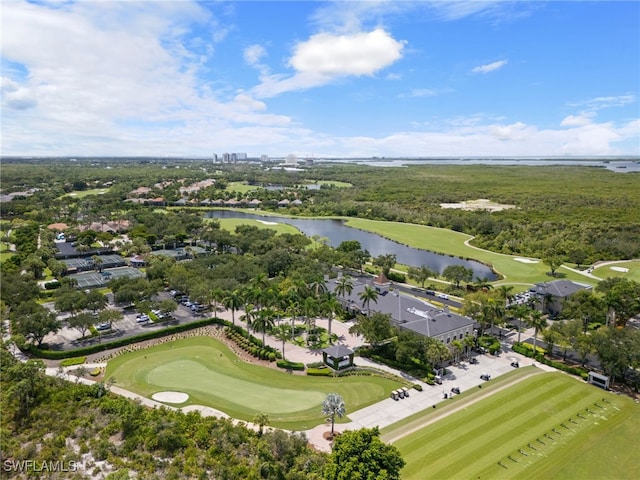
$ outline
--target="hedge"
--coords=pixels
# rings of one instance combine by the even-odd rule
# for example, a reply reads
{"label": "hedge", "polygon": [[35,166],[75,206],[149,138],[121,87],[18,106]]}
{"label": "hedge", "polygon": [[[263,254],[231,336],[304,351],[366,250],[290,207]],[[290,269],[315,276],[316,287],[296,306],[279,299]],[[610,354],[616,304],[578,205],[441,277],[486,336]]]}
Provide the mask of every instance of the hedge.
{"label": "hedge", "polygon": [[311,367],[313,368],[307,368],[306,373],[307,375],[312,376],[332,376],[333,374],[332,370],[329,368],[315,368]]}
{"label": "hedge", "polygon": [[300,362],[291,362],[287,360],[281,359],[276,362],[277,367],[284,369],[288,369],[292,370],[303,371],[305,370],[305,366],[304,363]]}
{"label": "hedge", "polygon": [[190,330],[214,324],[225,325],[231,323],[218,318],[210,318],[192,322],[190,323],[172,326],[157,331],[147,332],[142,334],[86,347],[82,347],[77,349],[61,351],[47,350],[43,350],[31,345],[24,345],[24,351],[36,357],[53,360],[57,360],[80,356],[85,356],[147,340],[164,337],[176,333]]}
{"label": "hedge", "polygon": [[[535,360],[539,361],[539,362],[565,372],[577,376],[587,380],[589,371],[585,368],[572,366],[546,358],[543,354],[544,350],[540,347],[536,347],[537,353]],[[515,343],[513,346],[513,351],[524,355],[530,358],[533,357],[533,346],[526,343]]]}
{"label": "hedge", "polygon": [[68,358],[62,361],[60,365],[63,367],[78,365],[84,364],[86,360],[86,356],[80,356],[82,357],[78,357]]}

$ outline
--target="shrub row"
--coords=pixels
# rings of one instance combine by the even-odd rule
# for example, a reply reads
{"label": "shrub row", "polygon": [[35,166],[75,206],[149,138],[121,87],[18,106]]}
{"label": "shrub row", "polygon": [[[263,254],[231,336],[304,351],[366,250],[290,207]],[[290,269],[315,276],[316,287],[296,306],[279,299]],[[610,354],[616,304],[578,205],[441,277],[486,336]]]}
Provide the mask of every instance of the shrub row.
{"label": "shrub row", "polygon": [[313,368],[307,368],[306,373],[307,375],[312,376],[326,376],[328,377],[333,376],[333,371],[329,368],[317,368],[311,367]]}
{"label": "shrub row", "polygon": [[[588,379],[588,370],[584,368],[567,365],[561,362],[555,361],[547,358],[543,356],[544,350],[541,348],[536,346],[537,354],[534,359],[539,362],[565,372],[580,377],[583,379]],[[528,357],[533,357],[533,346],[526,343],[515,343],[513,346],[513,350]]]}
{"label": "shrub row", "polygon": [[80,356],[82,357],[78,357],[68,358],[62,361],[60,365],[63,367],[78,365],[84,364],[86,360],[86,356]]}
{"label": "shrub row", "polygon": [[28,353],[36,357],[57,360],[80,356],[85,356],[111,349],[116,348],[151,339],[159,338],[179,332],[186,331],[213,324],[225,324],[230,323],[218,318],[210,318],[189,323],[172,326],[159,330],[148,332],[138,335],[86,347],[82,347],[77,349],[61,351],[47,350],[40,349],[33,345],[28,344],[18,345],[23,352]]}
{"label": "shrub row", "polygon": [[274,361],[281,356],[280,352],[269,346],[264,346],[260,340],[248,334],[245,330],[238,327],[228,326],[224,330],[226,337],[234,341],[241,349],[255,357],[263,360]]}
{"label": "shrub row", "polygon": [[279,359],[276,363],[277,367],[284,369],[300,371],[304,371],[305,367],[304,363],[300,362],[291,362],[287,360],[283,359]]}

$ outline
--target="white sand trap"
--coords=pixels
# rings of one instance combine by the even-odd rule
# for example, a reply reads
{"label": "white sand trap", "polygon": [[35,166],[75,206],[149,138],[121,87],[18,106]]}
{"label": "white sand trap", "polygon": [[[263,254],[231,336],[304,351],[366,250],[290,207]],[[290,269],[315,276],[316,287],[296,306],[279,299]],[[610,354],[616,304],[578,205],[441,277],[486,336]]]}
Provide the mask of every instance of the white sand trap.
{"label": "white sand trap", "polygon": [[260,220],[256,220],[259,222],[265,225],[278,225],[278,223],[276,222],[266,221]]}
{"label": "white sand trap", "polygon": [[513,260],[523,263],[530,264],[534,264],[539,263],[539,260],[534,260],[526,258],[517,257]]}
{"label": "white sand trap", "polygon": [[620,272],[626,273],[630,270],[628,268],[616,266],[611,266],[610,269],[615,271]]}
{"label": "white sand trap", "polygon": [[153,400],[165,403],[169,403],[178,404],[186,402],[189,398],[188,394],[181,392],[167,391],[162,392],[158,392],[152,395]]}

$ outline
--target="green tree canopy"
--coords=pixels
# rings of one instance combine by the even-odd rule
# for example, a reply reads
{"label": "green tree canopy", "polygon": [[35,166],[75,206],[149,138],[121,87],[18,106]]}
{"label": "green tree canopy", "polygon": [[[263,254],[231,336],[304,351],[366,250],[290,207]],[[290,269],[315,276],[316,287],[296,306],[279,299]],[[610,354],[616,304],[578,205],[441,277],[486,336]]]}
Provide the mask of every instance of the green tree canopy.
{"label": "green tree canopy", "polygon": [[400,471],[405,464],[404,460],[396,447],[391,445],[387,445],[381,441],[378,427],[371,429],[362,429],[354,431],[346,431],[336,438],[329,460],[325,467],[324,476],[325,480],[351,480],[355,479],[368,480],[395,480],[400,479]]}

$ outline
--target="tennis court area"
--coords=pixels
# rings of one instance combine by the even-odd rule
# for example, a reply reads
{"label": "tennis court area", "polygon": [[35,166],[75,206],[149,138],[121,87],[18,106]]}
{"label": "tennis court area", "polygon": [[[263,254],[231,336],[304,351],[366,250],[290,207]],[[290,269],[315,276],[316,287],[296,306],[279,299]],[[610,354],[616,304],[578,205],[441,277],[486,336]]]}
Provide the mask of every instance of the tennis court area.
{"label": "tennis court area", "polygon": [[102,273],[96,272],[84,272],[67,276],[77,281],[78,288],[93,288],[105,286],[112,279],[123,277],[133,278],[144,277],[144,273],[137,269],[129,267],[121,267],[104,270]]}

